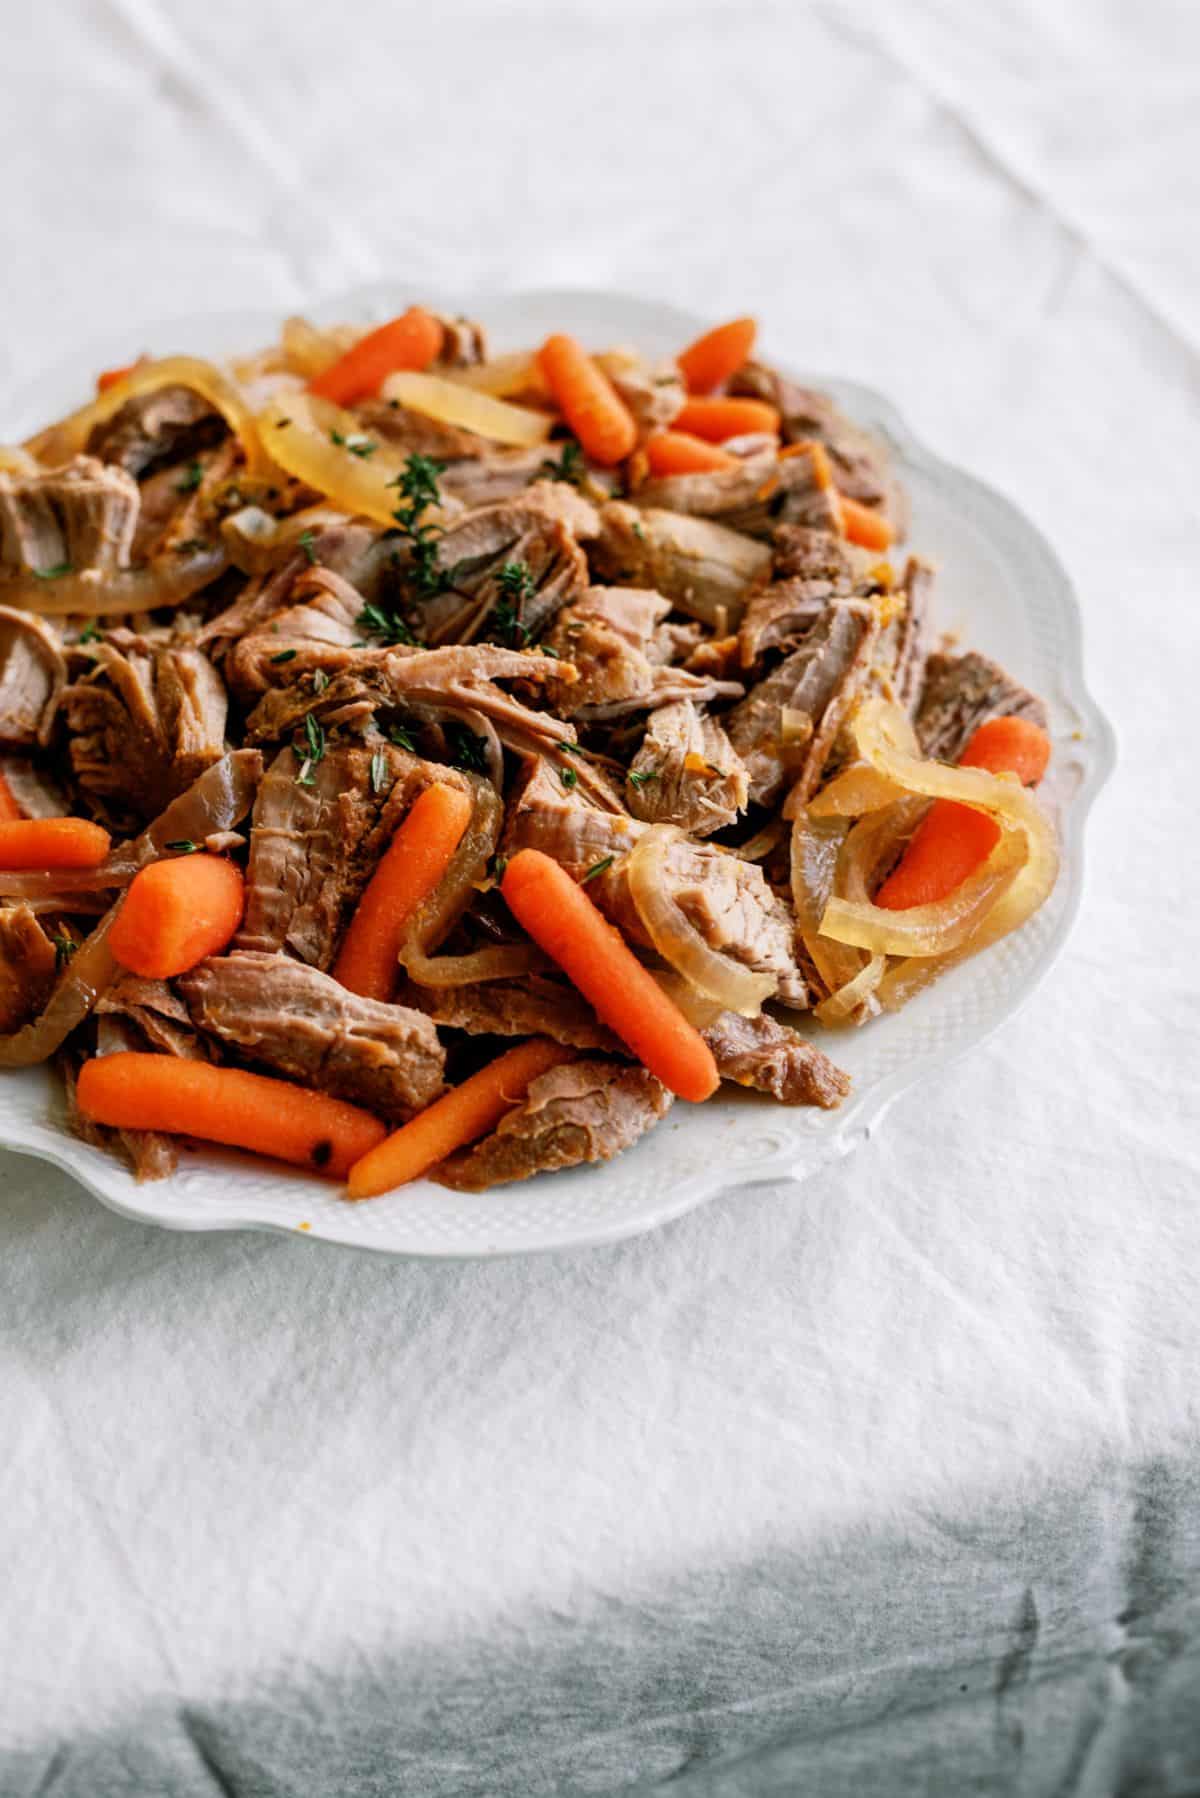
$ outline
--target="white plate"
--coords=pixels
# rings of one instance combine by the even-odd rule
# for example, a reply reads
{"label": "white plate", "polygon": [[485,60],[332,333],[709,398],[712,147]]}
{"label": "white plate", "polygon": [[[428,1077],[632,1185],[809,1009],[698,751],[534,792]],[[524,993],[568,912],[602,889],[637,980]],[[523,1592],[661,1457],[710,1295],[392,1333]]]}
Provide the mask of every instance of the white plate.
{"label": "white plate", "polygon": [[[1045,791],[1060,823],[1064,866],[1054,896],[1026,928],[951,974],[902,1012],[849,1034],[813,1033],[854,1078],[853,1094],[840,1110],[793,1109],[738,1091],[695,1109],[679,1102],[656,1130],[608,1166],[555,1174],[485,1196],[457,1195],[426,1182],[366,1203],[348,1205],[323,1184],[230,1152],[188,1151],[171,1180],[139,1186],[117,1160],[66,1133],[60,1083],[40,1068],[0,1078],[0,1144],[50,1161],[69,1171],[106,1205],[125,1216],[182,1230],[275,1229],[398,1255],[477,1257],[599,1244],[652,1229],[725,1189],[769,1178],[803,1178],[863,1141],[901,1094],[983,1040],[1034,991],[1064,944],[1081,897],[1085,815],[1115,763],[1114,733],[1083,684],[1079,609],[1065,573],[1041,536],[1006,499],[922,447],[884,399],[850,382],[815,376],[851,415],[889,440],[912,499],[912,543],[941,564],[936,622],[997,659],[1047,700],[1056,750]],[[666,306],[600,292],[537,293],[424,300],[483,318],[497,349],[519,347],[563,327],[594,343],[632,342],[651,352],[670,352],[704,328],[704,321]],[[90,346],[11,397],[4,434],[16,439],[80,402],[97,368],[126,360],[131,351],[229,354],[271,340],[279,318],[252,313],[176,321]],[[321,307],[317,319],[387,317],[415,296],[397,283],[366,288]]]}

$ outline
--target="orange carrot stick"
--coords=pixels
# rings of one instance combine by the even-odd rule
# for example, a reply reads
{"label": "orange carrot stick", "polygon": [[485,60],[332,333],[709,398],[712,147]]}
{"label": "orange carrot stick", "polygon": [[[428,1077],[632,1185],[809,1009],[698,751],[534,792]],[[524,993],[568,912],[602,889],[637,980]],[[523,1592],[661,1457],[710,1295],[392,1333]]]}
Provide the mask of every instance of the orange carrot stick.
{"label": "orange carrot stick", "polygon": [[712,1052],[584,891],[557,862],[538,850],[522,849],[509,862],[502,880],[501,892],[517,920],[540,947],[556,961],[598,1014],[652,1073],[680,1097],[698,1102],[709,1097],[720,1082]]}
{"label": "orange carrot stick", "polygon": [[757,328],[754,318],[744,317],[723,324],[704,334],[678,355],[677,362],[690,392],[694,394],[708,394],[724,383],[749,359],[755,343]]}
{"label": "orange carrot stick", "polygon": [[241,1070],[157,1053],[120,1052],[86,1061],[80,1071],[75,1095],[82,1116],[111,1127],[182,1134],[258,1153],[338,1178],[387,1136],[386,1124],[352,1104],[285,1081]]}
{"label": "orange carrot stick", "polygon": [[109,852],[111,840],[108,831],[86,819],[68,818],[18,819],[0,822],[0,868],[8,871],[34,869],[91,869],[103,863]]}
{"label": "orange carrot stick", "polygon": [[566,420],[586,454],[601,465],[612,466],[633,452],[638,433],[632,416],[608,378],[573,337],[560,333],[549,336],[538,353],[538,366]]}
{"label": "orange carrot stick", "polygon": [[659,432],[648,438],[644,447],[650,472],[656,476],[671,476],[738,467],[738,459],[715,445],[681,431],[672,429]]}
{"label": "orange carrot stick", "polygon": [[869,550],[883,551],[890,547],[894,539],[894,531],[887,519],[877,510],[852,499],[839,492],[838,501],[841,517],[842,535],[849,541]]}
{"label": "orange carrot stick", "polygon": [[780,449],[779,460],[802,456],[809,458],[813,478],[819,489],[827,491],[833,487],[833,471],[826,446],[819,439],[797,441]]}
{"label": "orange carrot stick", "polygon": [[781,421],[779,411],[769,403],[751,398],[709,397],[693,396],[687,401],[679,415],[672,422],[672,428],[689,433],[710,442],[721,443],[730,438],[748,434],[780,433]]}
{"label": "orange carrot stick", "polygon": [[458,1149],[489,1133],[507,1113],[521,1103],[531,1081],[554,1066],[574,1059],[574,1051],[542,1038],[533,1038],[516,1046],[447,1093],[373,1149],[350,1169],[347,1195],[351,1200],[370,1198],[418,1178]]}
{"label": "orange carrot stick", "polygon": [[145,979],[167,979],[185,972],[225,947],[238,929],[244,911],[244,880],[237,865],[219,856],[199,852],[153,863],[136,873],[109,933],[109,948],[122,965]]}
{"label": "orange carrot stick", "polygon": [[442,346],[444,331],[439,321],[422,308],[414,306],[402,315],[382,325],[359,340],[331,365],[311,380],[309,390],[342,406],[350,406],[377,393],[387,375],[397,370],[423,370],[436,358]]}
{"label": "orange carrot stick", "polygon": [[[902,910],[946,898],[986,859],[999,839],[999,827],[989,815],[972,807],[941,798],[930,807],[894,870],[874,897],[877,904],[887,909]],[[1027,785],[1036,785],[1046,770],[1051,750],[1050,738],[1040,727],[1025,719],[1006,717],[987,721],[978,728],[960,758],[960,765],[1016,774]]]}
{"label": "orange carrot stick", "polygon": [[102,394],[132,373],[148,359],[144,354],[129,364],[124,366],[101,371],[96,378],[96,389],[98,394]]}
{"label": "orange carrot stick", "polygon": [[13,794],[6,779],[0,773],[0,822],[21,820],[25,815]]}
{"label": "orange carrot stick", "polygon": [[407,922],[420,903],[436,889],[471,820],[473,805],[469,793],[447,784],[434,784],[419,795],[397,831],[364,892],[352,918],[333,969],[334,977],[345,987],[361,995],[386,1001],[391,999],[397,977],[398,957]]}

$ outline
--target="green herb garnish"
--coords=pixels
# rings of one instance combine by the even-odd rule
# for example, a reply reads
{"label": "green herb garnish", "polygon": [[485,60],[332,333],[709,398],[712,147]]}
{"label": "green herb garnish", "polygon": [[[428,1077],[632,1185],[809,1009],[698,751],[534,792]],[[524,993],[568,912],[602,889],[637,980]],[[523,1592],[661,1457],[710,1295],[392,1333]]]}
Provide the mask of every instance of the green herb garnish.
{"label": "green herb garnish", "polygon": [[410,544],[413,582],[420,597],[431,597],[446,590],[452,583],[452,571],[438,568],[438,538],[441,533],[441,526],[422,522],[426,508],[439,505],[441,498],[438,478],[443,465],[432,458],[415,453],[408,457],[403,471],[388,484],[399,489],[402,500],[392,515]]}
{"label": "green herb garnish", "polygon": [[559,768],[559,778],[563,788],[572,789],[578,784],[578,772],[572,767]]}
{"label": "green herb garnish", "polygon": [[311,565],[317,565],[318,559],[314,545],[315,537],[314,530],[310,527],[304,530],[297,539],[298,547],[303,551]]}
{"label": "green herb garnish", "polygon": [[316,669],[312,675],[312,689],[315,695],[322,693],[329,684],[329,675],[322,669]]}
{"label": "green herb garnish", "polygon": [[627,777],[630,785],[639,788],[650,782],[660,779],[659,772],[630,770]]}
{"label": "green herb garnish", "polygon": [[392,724],[388,730],[388,735],[391,742],[405,750],[411,753],[415,753],[415,748],[413,740],[409,732],[403,727],[397,724]]}
{"label": "green herb garnish", "polygon": [[388,759],[385,750],[379,749],[372,754],[370,766],[370,782],[373,793],[378,794],[383,788],[386,783],[389,770]]}
{"label": "green herb garnish", "polygon": [[537,589],[533,576],[525,561],[505,561],[496,577],[496,582],[500,595],[494,607],[493,618],[497,630],[516,648],[528,642],[529,632],[523,621],[522,614],[525,603],[535,597]]}
{"label": "green herb garnish", "polygon": [[297,777],[297,784],[308,786],[315,785],[313,770],[326,754],[326,739],[323,727],[313,714],[308,713],[304,721],[305,745],[306,752]]}
{"label": "green herb garnish", "polygon": [[198,460],[193,460],[176,485],[176,491],[182,493],[192,492],[199,488],[204,478],[204,469],[202,463]]}
{"label": "green herb garnish", "polygon": [[54,935],[51,939],[55,950],[55,962],[56,972],[63,970],[80,945],[71,937],[65,934]]}
{"label": "green herb garnish", "polygon": [[563,443],[561,460],[557,462],[549,459],[542,462],[538,472],[544,478],[566,482],[578,487],[586,475],[586,464],[580,444],[573,438],[569,438]]}
{"label": "green herb garnish", "polygon": [[295,658],[298,652],[293,648],[281,652],[271,657],[270,660],[273,665],[280,665],[289,662]]}
{"label": "green herb garnish", "polygon": [[356,618],[356,624],[371,634],[381,638],[385,644],[398,644],[413,645],[418,641],[410,626],[397,611],[390,611],[373,602],[365,605]]}
{"label": "green herb garnish", "polygon": [[447,728],[452,764],[466,770],[478,772],[487,772],[486,740],[464,725],[452,724]]}
{"label": "green herb garnish", "polygon": [[45,569],[36,569],[32,571],[36,578],[40,580],[53,580],[69,574],[73,571],[71,562],[65,561]]}
{"label": "green herb garnish", "polygon": [[335,428],[330,430],[330,439],[334,445],[348,450],[350,454],[365,460],[375,453],[378,445],[366,436],[359,434],[346,436]]}
{"label": "green herb garnish", "polygon": [[92,620],[79,635],[76,640],[76,645],[84,645],[100,639],[101,631],[96,620]]}
{"label": "green herb garnish", "polygon": [[181,854],[188,854],[195,853],[198,848],[197,843],[189,838],[165,842],[164,846],[167,850]]}
{"label": "green herb garnish", "polygon": [[585,884],[607,871],[613,865],[616,855],[610,854],[588,868],[579,881],[580,886]]}

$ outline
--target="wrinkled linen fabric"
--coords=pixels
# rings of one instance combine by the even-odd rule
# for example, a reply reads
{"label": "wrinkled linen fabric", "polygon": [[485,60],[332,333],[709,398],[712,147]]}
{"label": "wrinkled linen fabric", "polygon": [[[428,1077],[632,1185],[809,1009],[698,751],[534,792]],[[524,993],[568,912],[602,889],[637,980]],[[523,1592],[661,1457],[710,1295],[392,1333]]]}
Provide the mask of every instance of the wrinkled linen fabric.
{"label": "wrinkled linen fabric", "polygon": [[394,273],[407,297],[434,286],[610,285],[722,314],[753,308],[796,363],[859,378],[889,394],[927,443],[1007,491],[1051,537],[1081,592],[1089,682],[1120,730],[1122,764],[1092,819],[1086,901],[1068,950],[1036,997],[983,1048],[898,1104],[866,1147],[808,1184],[734,1191],[653,1237],[590,1253],[489,1265],[403,1265],[297,1240],[176,1236],[120,1221],[52,1169],[0,1156],[0,1790],[6,1798],[274,1798],[540,1794],[1183,1794],[1200,1792],[1200,865],[1195,795],[1200,536],[1200,14],[1170,0],[742,6],[663,0],[434,6],[63,0],[6,10],[0,108],[5,230],[0,382],[13,385],[87,333],[137,335],[155,317],[256,304],[288,311],[352,283]]}

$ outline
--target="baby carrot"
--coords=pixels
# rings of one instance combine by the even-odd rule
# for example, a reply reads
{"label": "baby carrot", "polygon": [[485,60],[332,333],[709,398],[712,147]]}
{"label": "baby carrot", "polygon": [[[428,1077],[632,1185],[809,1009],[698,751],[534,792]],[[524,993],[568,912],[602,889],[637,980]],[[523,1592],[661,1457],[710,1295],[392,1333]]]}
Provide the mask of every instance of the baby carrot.
{"label": "baby carrot", "polygon": [[440,1098],[356,1162],[349,1172],[348,1198],[367,1199],[414,1180],[464,1146],[489,1133],[511,1109],[520,1104],[531,1081],[554,1066],[573,1059],[574,1051],[542,1038],[533,1038],[511,1049]]}
{"label": "baby carrot", "polygon": [[842,535],[849,541],[866,549],[883,552],[890,547],[894,538],[892,526],[879,511],[839,493],[838,501],[841,517]]}
{"label": "baby carrot", "polygon": [[0,868],[8,871],[34,869],[91,869],[103,863],[109,852],[111,840],[108,832],[100,826],[85,820],[67,817],[42,819],[11,819],[0,823]]}
{"label": "baby carrot", "polygon": [[677,362],[690,392],[694,394],[708,394],[728,380],[749,358],[753,350],[757,331],[756,320],[744,317],[723,324],[704,334],[678,355]]}
{"label": "baby carrot", "polygon": [[[987,858],[999,839],[999,827],[987,813],[949,799],[935,800],[905,849],[901,860],[875,896],[875,903],[886,909],[903,910],[941,900],[951,893]],[[1008,717],[988,720],[977,729],[960,759],[960,765],[1016,774],[1026,785],[1035,785],[1045,772],[1052,746],[1046,732],[1027,719]]]}
{"label": "baby carrot", "polygon": [[637,441],[637,429],[631,414],[608,378],[573,337],[562,333],[549,336],[538,353],[538,366],[566,420],[586,454],[596,462],[608,467],[619,462],[632,453]]}
{"label": "baby carrot", "polygon": [[444,331],[440,322],[421,308],[415,306],[357,341],[332,364],[312,379],[309,385],[311,391],[345,408],[376,394],[387,375],[398,370],[423,370],[436,358],[442,346]]}
{"label": "baby carrot", "polygon": [[538,850],[522,849],[509,862],[502,880],[501,892],[517,920],[540,947],[556,961],[600,1017],[662,1082],[680,1097],[698,1102],[709,1097],[720,1082],[712,1052],[586,893],[556,861]]}
{"label": "baby carrot", "polygon": [[281,1080],[238,1069],[162,1054],[130,1051],[90,1059],[80,1070],[75,1094],[80,1112],[89,1120],[112,1127],[182,1134],[258,1153],[339,1178],[388,1134],[382,1121],[346,1102]]}
{"label": "baby carrot", "polygon": [[752,398],[710,397],[692,396],[685,404],[682,410],[672,423],[673,428],[717,444],[745,434],[779,433],[781,422],[779,411],[769,403]]}
{"label": "baby carrot", "polygon": [[399,953],[407,922],[420,903],[435,890],[470,822],[473,806],[470,794],[457,787],[438,783],[424,790],[413,804],[376,869],[352,917],[333,970],[334,977],[352,992],[384,1001],[390,1000],[395,986]]}
{"label": "baby carrot", "polygon": [[670,476],[738,467],[737,458],[713,444],[679,430],[672,429],[659,432],[648,438],[644,447],[650,472],[656,476]]}
{"label": "baby carrot", "polygon": [[109,948],[122,965],[145,979],[167,979],[188,971],[205,958],[222,950],[237,931],[244,911],[244,881],[239,867],[222,857],[201,853],[157,861],[140,870],[133,879],[109,933]]}
{"label": "baby carrot", "polygon": [[96,378],[96,388],[98,394],[102,394],[135,371],[146,358],[140,357],[128,365],[101,371]]}

